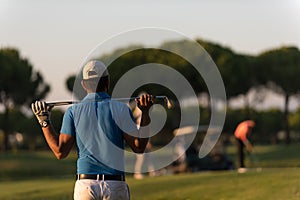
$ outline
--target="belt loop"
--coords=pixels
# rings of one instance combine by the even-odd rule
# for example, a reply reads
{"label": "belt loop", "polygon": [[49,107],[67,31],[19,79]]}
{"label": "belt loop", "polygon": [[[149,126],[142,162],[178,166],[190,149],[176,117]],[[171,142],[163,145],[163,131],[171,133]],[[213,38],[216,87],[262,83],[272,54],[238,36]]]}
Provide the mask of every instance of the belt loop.
{"label": "belt loop", "polygon": [[99,181],[99,174],[97,174],[97,181]]}
{"label": "belt loop", "polygon": [[102,174],[102,181],[105,181],[105,176],[106,175]]}

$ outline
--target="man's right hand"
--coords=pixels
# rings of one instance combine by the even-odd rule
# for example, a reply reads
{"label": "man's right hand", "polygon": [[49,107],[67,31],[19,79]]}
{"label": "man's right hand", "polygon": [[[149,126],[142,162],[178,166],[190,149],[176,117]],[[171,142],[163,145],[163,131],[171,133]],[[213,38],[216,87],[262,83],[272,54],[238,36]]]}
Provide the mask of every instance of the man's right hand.
{"label": "man's right hand", "polygon": [[245,144],[246,149],[250,154],[252,152],[253,148],[250,142],[248,141],[246,141]]}
{"label": "man's right hand", "polygon": [[144,94],[142,95],[134,101],[138,102],[137,103],[138,108],[143,112],[148,112],[151,107],[154,103],[154,97],[152,95],[146,94]]}

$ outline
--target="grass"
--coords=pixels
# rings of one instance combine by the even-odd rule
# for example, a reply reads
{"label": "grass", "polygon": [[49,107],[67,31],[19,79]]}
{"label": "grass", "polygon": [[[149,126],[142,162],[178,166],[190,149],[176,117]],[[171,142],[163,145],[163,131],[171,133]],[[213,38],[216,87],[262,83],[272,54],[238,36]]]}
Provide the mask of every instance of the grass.
{"label": "grass", "polygon": [[[219,172],[210,172],[190,174],[172,175],[150,178],[149,177],[142,180],[135,180],[130,176],[127,181],[131,191],[132,200],[145,200],[149,199],[164,200],[195,200],[199,199],[208,200],[237,200],[241,199],[246,200],[295,200],[300,198],[300,168],[284,168],[280,169],[269,169],[258,172],[253,170],[243,174],[239,174],[233,171]],[[0,199],[13,200],[40,200],[44,199],[51,200],[57,200],[72,199],[73,188],[75,179],[65,178],[60,179],[21,180],[10,182],[0,182],[1,193],[0,194]]]}
{"label": "grass", "polygon": [[243,174],[239,174],[235,172],[222,172],[187,174],[154,178],[148,178],[140,182],[131,180],[129,182],[134,199],[144,200],[148,199],[167,200],[184,199],[221,200],[236,200],[240,199],[247,200],[271,200],[300,199],[300,182],[299,177],[300,173],[300,169],[293,168],[291,169],[285,169],[281,170],[277,169],[269,169],[261,172],[253,171]]}
{"label": "grass", "polygon": [[[298,144],[294,144],[292,145],[262,145],[254,146],[253,153],[249,155],[246,155],[246,166],[255,167],[273,168],[276,167],[300,167],[300,145]],[[230,146],[227,150],[228,153],[231,158],[236,162],[236,149],[234,146]]]}
{"label": "grass", "polygon": [[[283,145],[271,146],[255,146],[255,159],[247,159],[248,166],[252,167],[247,173],[239,174],[234,171],[210,172],[203,172],[190,174],[172,175],[167,175],[159,177],[148,177],[142,180],[135,180],[131,176],[127,176],[127,182],[131,191],[132,200],[144,200],[148,199],[165,200],[184,200],[200,199],[207,200],[233,200],[237,199],[250,200],[283,200],[287,199],[292,200],[300,199],[300,145],[296,144],[288,146]],[[13,200],[55,200],[72,199],[73,189],[75,181],[74,178],[76,157],[75,153],[65,160],[61,161],[56,160],[51,152],[19,152],[15,153],[0,154],[0,199]],[[235,161],[235,151],[234,147],[229,147],[227,151],[230,157]]]}
{"label": "grass", "polygon": [[74,180],[68,178],[52,179],[45,179],[27,180],[9,181],[0,182],[1,193],[0,194],[0,199],[13,200],[66,200],[72,199],[73,188],[73,184]]}
{"label": "grass", "polygon": [[51,152],[47,151],[40,151],[38,152],[24,152],[12,153],[0,154],[0,180],[10,180],[25,179],[29,178],[31,179],[43,177],[71,175],[72,174],[76,174],[76,156],[74,152],[68,158],[63,161],[58,161]]}

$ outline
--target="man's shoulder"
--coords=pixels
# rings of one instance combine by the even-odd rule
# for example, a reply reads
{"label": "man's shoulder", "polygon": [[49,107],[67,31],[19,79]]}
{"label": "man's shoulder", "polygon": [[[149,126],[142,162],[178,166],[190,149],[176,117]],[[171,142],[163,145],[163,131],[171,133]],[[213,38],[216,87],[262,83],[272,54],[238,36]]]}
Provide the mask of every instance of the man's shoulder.
{"label": "man's shoulder", "polygon": [[116,106],[122,108],[129,108],[129,106],[125,103],[120,101],[114,100],[110,100],[110,102],[112,106]]}

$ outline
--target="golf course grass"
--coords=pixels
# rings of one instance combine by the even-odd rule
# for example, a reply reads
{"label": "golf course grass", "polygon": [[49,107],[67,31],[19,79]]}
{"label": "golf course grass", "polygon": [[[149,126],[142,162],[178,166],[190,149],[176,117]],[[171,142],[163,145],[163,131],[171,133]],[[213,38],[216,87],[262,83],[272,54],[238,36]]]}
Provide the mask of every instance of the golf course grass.
{"label": "golf course grass", "polygon": [[[262,169],[261,171],[251,170],[246,173],[240,174],[235,171],[213,172],[160,176],[162,177],[148,177],[142,180],[136,180],[131,177],[126,178],[131,191],[131,200],[145,200],[149,199],[164,200],[186,200],[190,199],[199,200],[237,200],[241,199],[246,200],[296,200],[300,199],[300,168],[277,168],[275,169]],[[54,178],[30,180],[6,181],[0,183],[1,192],[0,199],[11,200],[42,200],[40,199],[55,200],[72,199],[72,195],[74,182],[74,178]]]}
{"label": "golf course grass", "polygon": [[[252,165],[246,173],[239,174],[236,170],[228,171],[211,171],[174,175],[169,174],[157,177],[147,177],[141,180],[134,180],[131,175],[127,175],[127,182],[130,188],[132,200],[142,200],[146,199],[165,200],[187,199],[204,200],[295,200],[300,198],[300,145],[295,144],[288,146],[283,145],[269,146],[258,146],[255,150],[255,157],[254,161],[247,160],[247,164]],[[72,199],[73,188],[75,181],[74,177],[76,156],[75,154],[63,161],[56,160],[50,152],[21,152],[17,153],[0,154],[0,200],[49,200]],[[228,152],[230,156],[234,156],[234,150],[229,148]]]}

